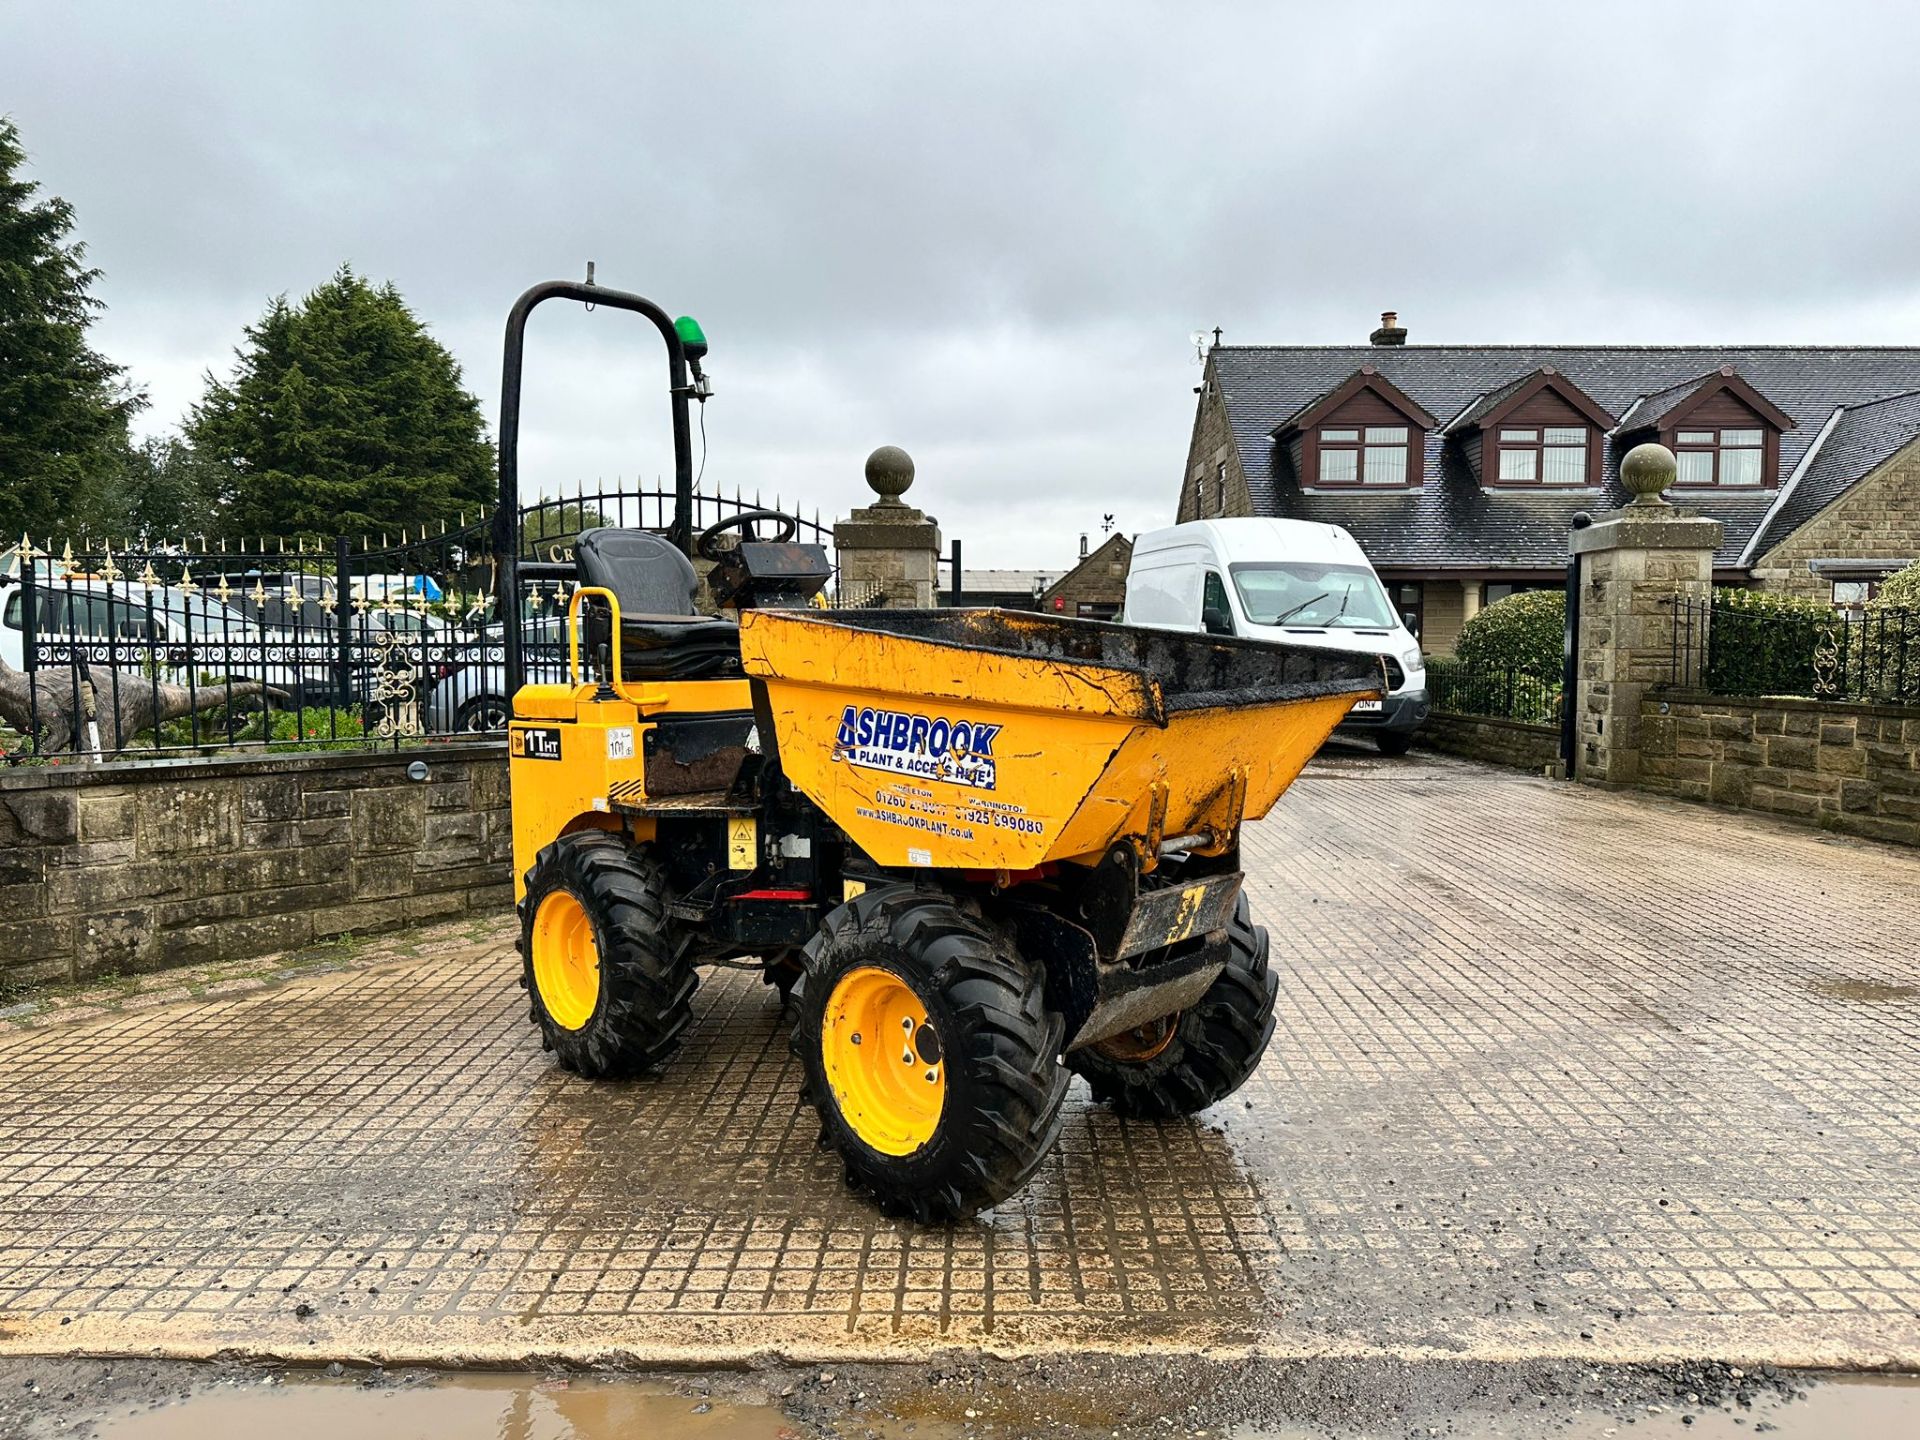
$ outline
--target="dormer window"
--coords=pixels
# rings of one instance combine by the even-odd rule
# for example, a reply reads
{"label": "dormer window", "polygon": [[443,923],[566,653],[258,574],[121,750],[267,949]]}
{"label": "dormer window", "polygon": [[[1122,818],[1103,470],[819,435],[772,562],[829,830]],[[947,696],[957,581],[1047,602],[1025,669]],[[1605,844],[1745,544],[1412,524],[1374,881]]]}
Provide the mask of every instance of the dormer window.
{"label": "dormer window", "polygon": [[1588,483],[1589,446],[1592,432],[1585,426],[1573,425],[1533,427],[1500,427],[1497,432],[1497,478],[1500,483],[1579,486]]}
{"label": "dormer window", "polygon": [[1615,423],[1612,415],[1552,366],[1544,366],[1474,398],[1443,430],[1482,485],[1492,487],[1590,487],[1600,484],[1603,458],[1602,436]]}
{"label": "dormer window", "polygon": [[1794,420],[1737,374],[1730,365],[1637,400],[1622,418],[1618,440],[1627,449],[1641,436],[1657,440],[1675,452],[1677,463],[1676,488],[1740,490],[1767,489],[1779,484],[1780,433],[1795,426]]}
{"label": "dormer window", "polygon": [[1717,486],[1723,488],[1757,488],[1763,484],[1766,452],[1766,429],[1744,428],[1678,429],[1675,438],[1675,453],[1678,464],[1676,486]]}
{"label": "dormer window", "polygon": [[1321,427],[1319,434],[1319,472],[1316,484],[1328,486],[1365,485],[1406,486],[1410,469],[1410,426]]}
{"label": "dormer window", "polygon": [[1438,422],[1372,366],[1364,365],[1334,389],[1306,403],[1272,432],[1299,483],[1312,489],[1405,489],[1419,486],[1424,478],[1426,434]]}

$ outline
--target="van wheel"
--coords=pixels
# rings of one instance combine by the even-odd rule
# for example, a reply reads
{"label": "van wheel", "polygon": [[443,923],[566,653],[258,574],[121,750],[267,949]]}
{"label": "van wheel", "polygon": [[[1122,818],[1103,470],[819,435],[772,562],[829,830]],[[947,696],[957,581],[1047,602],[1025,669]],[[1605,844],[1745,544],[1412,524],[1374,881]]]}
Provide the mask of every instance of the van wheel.
{"label": "van wheel", "polygon": [[1411,749],[1412,735],[1407,733],[1382,732],[1376,735],[1375,740],[1381,755],[1395,757],[1405,755]]}

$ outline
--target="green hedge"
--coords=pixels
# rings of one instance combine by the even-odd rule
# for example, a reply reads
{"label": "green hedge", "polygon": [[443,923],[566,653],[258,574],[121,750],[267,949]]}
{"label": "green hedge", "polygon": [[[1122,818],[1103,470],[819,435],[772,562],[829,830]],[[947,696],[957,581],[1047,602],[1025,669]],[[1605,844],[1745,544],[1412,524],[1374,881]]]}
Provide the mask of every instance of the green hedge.
{"label": "green hedge", "polygon": [[1878,593],[1866,608],[1870,611],[1907,610],[1920,614],[1920,563],[1914,563],[1888,577],[1881,585]]}
{"label": "green hedge", "polygon": [[1911,564],[1883,582],[1876,597],[1868,603],[1863,618],[1866,623],[1866,652],[1861,659],[1868,698],[1910,705],[1920,705],[1920,564]]}
{"label": "green hedge", "polygon": [[1539,675],[1560,674],[1564,658],[1565,598],[1561,589],[1513,594],[1487,606],[1465,624],[1455,651],[1456,659],[1482,669],[1517,667]]}
{"label": "green hedge", "polygon": [[[1885,703],[1920,704],[1920,565],[1890,578],[1866,612],[1846,622],[1820,599],[1735,588],[1718,588],[1712,594],[1712,630],[1705,674],[1685,678],[1715,693],[1752,696],[1851,697]],[[1464,626],[1452,661],[1429,661],[1430,687],[1440,708],[1521,719],[1546,719],[1556,699],[1563,657],[1565,612],[1563,591],[1517,593],[1486,607]]]}
{"label": "green hedge", "polygon": [[1426,667],[1430,700],[1435,710],[1456,714],[1489,716],[1541,724],[1558,724],[1562,689],[1562,670],[1557,662],[1550,671],[1528,666],[1485,664],[1456,657],[1429,657]]}
{"label": "green hedge", "polygon": [[1816,695],[1816,653],[1837,623],[1831,606],[1812,598],[1733,588],[1717,588],[1713,594],[1712,626],[1704,687],[1718,694],[1810,696]]}

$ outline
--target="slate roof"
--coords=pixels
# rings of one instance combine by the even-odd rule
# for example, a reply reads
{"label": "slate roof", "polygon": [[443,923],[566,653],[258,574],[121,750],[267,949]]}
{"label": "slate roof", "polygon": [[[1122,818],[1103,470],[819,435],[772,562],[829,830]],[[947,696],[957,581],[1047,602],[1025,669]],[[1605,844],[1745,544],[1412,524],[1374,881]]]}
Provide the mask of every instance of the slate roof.
{"label": "slate roof", "polygon": [[1482,393],[1462,411],[1446,422],[1442,428],[1445,433],[1454,434],[1467,430],[1535,377],[1539,371],[1529,371],[1500,386]]}
{"label": "slate roof", "polygon": [[1656,427],[1695,394],[1718,370],[1705,375],[1697,375],[1683,380],[1660,391],[1642,397],[1632,406],[1631,413],[1620,415],[1618,428],[1623,433]]}
{"label": "slate roof", "polygon": [[1874,470],[1920,435],[1920,389],[1869,403],[1844,407],[1813,449],[1803,472],[1784,485],[1774,514],[1766,520],[1753,547],[1754,556],[1766,552],[1839,498],[1855,481]]}
{"label": "slate roof", "polygon": [[[1553,569],[1565,563],[1567,526],[1574,512],[1611,509],[1629,498],[1617,479],[1618,446],[1609,443],[1602,487],[1570,490],[1482,489],[1457,449],[1437,429],[1427,434],[1426,483],[1416,490],[1305,494],[1270,432],[1368,364],[1436,417],[1450,417],[1549,364],[1608,411],[1635,427],[1643,417],[1626,415],[1637,400],[1695,384],[1726,364],[1798,423],[1781,436],[1781,474],[1791,475],[1838,406],[1855,407],[1920,391],[1920,347],[1353,346],[1219,346],[1210,352],[1236,446],[1249,482],[1255,513],[1336,523],[1350,530],[1379,566]],[[1794,495],[1725,493],[1682,502],[1726,523],[1727,535],[1716,563],[1731,569],[1779,499],[1799,503]],[[1809,514],[1844,491],[1864,470],[1822,481],[1833,489]]]}

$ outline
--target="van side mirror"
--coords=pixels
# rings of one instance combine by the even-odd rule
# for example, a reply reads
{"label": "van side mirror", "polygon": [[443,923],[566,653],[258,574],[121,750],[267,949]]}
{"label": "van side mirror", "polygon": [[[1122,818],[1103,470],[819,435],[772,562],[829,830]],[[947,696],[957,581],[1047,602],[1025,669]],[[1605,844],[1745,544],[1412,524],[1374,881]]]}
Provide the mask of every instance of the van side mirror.
{"label": "van side mirror", "polygon": [[1231,636],[1235,633],[1230,612],[1223,608],[1212,606],[1205,606],[1202,611],[1202,622],[1204,630],[1209,634]]}

